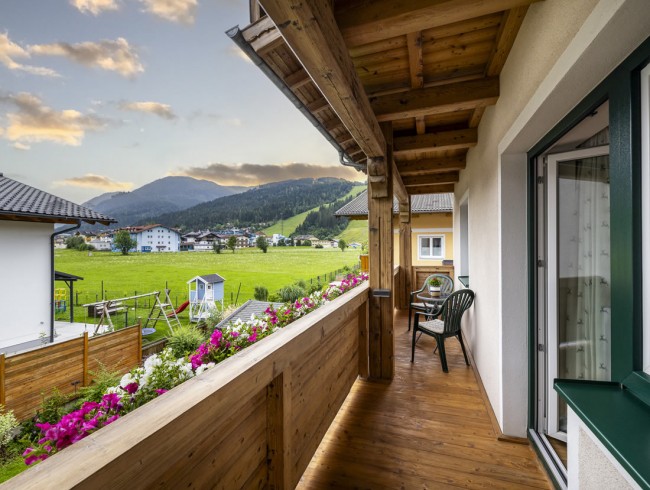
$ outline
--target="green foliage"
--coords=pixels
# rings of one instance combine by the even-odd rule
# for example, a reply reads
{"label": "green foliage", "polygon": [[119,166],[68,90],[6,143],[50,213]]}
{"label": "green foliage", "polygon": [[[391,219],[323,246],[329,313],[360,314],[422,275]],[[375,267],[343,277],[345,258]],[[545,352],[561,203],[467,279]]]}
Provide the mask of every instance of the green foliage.
{"label": "green foliage", "polygon": [[232,250],[233,254],[235,251],[235,249],[237,244],[237,240],[235,236],[231,236],[228,238],[227,245],[228,249]]}
{"label": "green foliage", "polygon": [[310,240],[303,240],[301,244],[303,246],[311,247],[312,243]]}
{"label": "green foliage", "polygon": [[80,397],[78,401],[80,403],[88,401],[100,401],[103,394],[105,394],[107,389],[118,384],[121,378],[121,374],[119,372],[109,370],[105,365],[100,363],[98,371],[91,371],[92,383],[88,386],[80,388]]}
{"label": "green foliage", "polygon": [[70,401],[70,397],[60,392],[57,388],[53,388],[49,397],[42,394],[44,398],[40,409],[37,413],[38,419],[42,422],[47,422],[53,424],[59,421],[62,416],[67,412],[66,407]]}
{"label": "green foliage", "polygon": [[340,248],[342,252],[343,251],[347,248],[348,244],[347,243],[344,239],[340,239],[338,243],[338,248]]}
{"label": "green foliage", "polygon": [[266,238],[263,236],[259,236],[256,240],[256,245],[263,253],[267,253],[268,246],[268,242]]}
{"label": "green foliage", "polygon": [[3,461],[7,458],[9,446],[13,439],[15,430],[19,425],[13,411],[5,411],[4,406],[0,405],[0,457]]}
{"label": "green foliage", "polygon": [[441,286],[441,282],[439,278],[435,277],[431,278],[427,281],[428,286],[433,287],[439,287]]}
{"label": "green foliage", "polygon": [[72,236],[68,238],[67,238],[65,244],[66,242],[66,248],[71,249],[79,249],[77,248],[81,245],[86,243],[83,237],[79,236]]}
{"label": "green foliage", "polygon": [[341,179],[327,178],[312,179],[308,178],[265,184],[240,194],[224,197],[180,211],[164,214],[153,220],[167,226],[180,225],[189,229],[197,229],[214,228],[229,223],[236,226],[248,226],[261,223],[270,223],[280,220],[285,220],[295,215],[311,209],[323,203],[331,202],[350,191],[354,187],[353,183]]}
{"label": "green foliage", "polygon": [[219,242],[215,241],[214,243],[213,241],[212,248],[214,253],[219,254],[221,253],[221,245]]}
{"label": "green foliage", "polygon": [[278,290],[278,294],[282,302],[293,302],[300,298],[304,298],[307,294],[305,289],[296,284],[286,286]]}
{"label": "green foliage", "polygon": [[286,246],[286,242],[284,240],[280,240],[277,242],[277,246],[279,247],[283,247]]}
{"label": "green foliage", "polygon": [[310,295],[315,292],[317,291],[321,291],[323,288],[323,284],[322,284],[319,279],[317,282],[311,284],[307,290],[308,294]]}
{"label": "green foliage", "polygon": [[302,224],[297,227],[294,234],[299,235],[313,235],[321,239],[327,239],[337,235],[344,231],[348,225],[349,220],[345,217],[336,217],[334,213],[344,205],[351,201],[354,197],[350,194],[348,197],[336,201],[330,204],[322,205],[316,210],[309,213],[305,218]]}
{"label": "green foliage", "polygon": [[254,298],[259,301],[267,301],[267,299],[269,295],[268,289],[266,287],[262,286],[255,286]]}
{"label": "green foliage", "polygon": [[137,246],[137,240],[132,239],[128,231],[124,230],[119,230],[115,235],[113,239],[113,243],[116,248],[121,251],[122,255],[128,255],[129,251],[133,248]]}
{"label": "green foliage", "polygon": [[322,249],[324,248],[323,245],[319,244],[317,244],[313,247],[316,249]]}
{"label": "green foliage", "polygon": [[197,349],[206,339],[205,335],[197,328],[190,325],[175,329],[174,333],[170,336],[168,338],[167,346],[171,348],[174,355],[177,358],[183,357]]}

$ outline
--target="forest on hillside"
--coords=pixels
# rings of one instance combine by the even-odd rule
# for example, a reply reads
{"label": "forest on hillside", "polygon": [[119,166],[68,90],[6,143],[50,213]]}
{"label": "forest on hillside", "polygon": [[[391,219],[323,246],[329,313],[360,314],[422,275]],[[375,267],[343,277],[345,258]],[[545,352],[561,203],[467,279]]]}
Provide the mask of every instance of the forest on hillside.
{"label": "forest on hillside", "polygon": [[180,211],[160,215],[152,221],[161,224],[186,230],[211,229],[226,226],[237,226],[241,227],[256,226],[262,227],[279,220],[284,219],[336,200],[350,191],[355,184],[346,180],[331,178],[321,178],[319,179],[300,179],[266,184],[236,195],[227,196]]}
{"label": "forest on hillside", "polygon": [[305,218],[302,224],[298,226],[292,235],[313,235],[320,239],[329,239],[335,237],[346,229],[349,220],[345,217],[336,217],[334,213],[357,196],[351,196],[345,199],[342,199],[330,204],[321,205],[318,210],[310,212]]}

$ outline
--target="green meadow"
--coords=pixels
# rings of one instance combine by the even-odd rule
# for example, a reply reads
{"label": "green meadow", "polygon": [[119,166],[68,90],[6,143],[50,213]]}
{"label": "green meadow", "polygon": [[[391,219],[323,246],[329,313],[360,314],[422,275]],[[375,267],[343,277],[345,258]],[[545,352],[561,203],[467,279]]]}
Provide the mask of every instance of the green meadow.
{"label": "green meadow", "polygon": [[[359,251],[349,249],[342,253],[340,249],[316,249],[309,247],[270,247],[266,255],[256,248],[223,251],[219,254],[208,252],[153,253],[134,253],[124,256],[118,253],[104,252],[82,252],[71,250],[55,250],[55,266],[56,270],[84,277],[74,285],[75,299],[79,305],[102,299],[102,284],[106,300],[163,290],[168,286],[173,304],[177,305],[188,299],[187,281],[195,276],[216,273],[225,278],[225,305],[235,303],[240,304],[254,297],[254,286],[265,286],[271,294],[283,286],[302,280],[307,282],[320,280],[324,283],[330,280],[330,274],[347,267],[352,267],[359,263]],[[83,322],[87,321],[85,308],[77,307],[75,311],[75,321]],[[186,323],[187,310],[181,316],[182,323]],[[54,287],[65,288],[65,283],[59,282]],[[57,314],[57,319],[65,319],[67,314]],[[139,306],[143,306],[143,299]]]}

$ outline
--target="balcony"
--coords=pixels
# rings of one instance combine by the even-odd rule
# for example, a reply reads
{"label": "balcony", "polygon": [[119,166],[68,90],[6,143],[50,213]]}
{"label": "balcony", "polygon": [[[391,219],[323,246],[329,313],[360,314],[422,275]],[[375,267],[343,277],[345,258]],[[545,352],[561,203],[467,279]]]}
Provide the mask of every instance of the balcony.
{"label": "balcony", "polygon": [[301,479],[297,489],[334,488],[437,488],[449,486],[472,488],[506,488],[513,487],[552,488],[532,448],[528,445],[498,440],[473,370],[466,366],[458,343],[453,338],[446,343],[450,373],[443,374],[438,356],[431,355],[436,343],[432,338],[423,335],[416,345],[415,364],[410,363],[411,334],[407,330],[408,315],[398,310],[394,317],[395,339],[395,379],[390,383],[357,380]]}
{"label": "balcony", "polygon": [[4,486],[41,488],[206,487],[233,488],[319,488],[325,486],[371,488],[408,488],[446,485],[472,487],[549,486],[532,450],[526,445],[498,441],[472,368],[465,366],[458,346],[449,341],[450,374],[443,374],[437,358],[432,355],[433,339],[419,339],[414,366],[410,362],[405,313],[395,314],[395,376],[392,382],[370,381],[358,377],[368,373],[373,331],[368,328],[369,286],[364,284],[194,379],[187,382],[7,482]]}

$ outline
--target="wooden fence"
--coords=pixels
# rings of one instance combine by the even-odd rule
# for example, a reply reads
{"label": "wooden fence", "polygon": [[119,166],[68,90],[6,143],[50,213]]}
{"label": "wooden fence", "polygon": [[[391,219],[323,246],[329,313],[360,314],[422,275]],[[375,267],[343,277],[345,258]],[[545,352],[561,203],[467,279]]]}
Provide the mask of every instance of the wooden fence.
{"label": "wooden fence", "polygon": [[11,479],[6,485],[21,488],[254,488],[294,488],[359,374],[368,375],[368,285],[364,284],[223,362],[200,376],[186,382],[72,446]]}
{"label": "wooden fence", "polygon": [[96,372],[101,364],[113,371],[126,372],[140,363],[142,354],[142,340],[140,324],[114,332],[90,338],[86,332],[83,337],[46,346],[10,356],[0,355],[0,403],[13,412],[20,421],[33,416],[41,405],[44,396],[50,395],[54,387],[64,394],[74,393],[79,387],[86,386],[91,382],[91,372]]}

